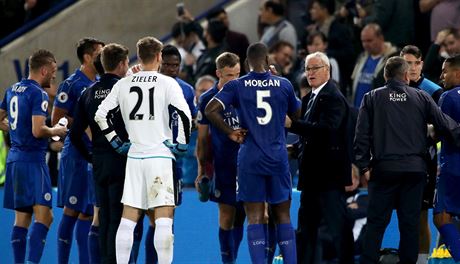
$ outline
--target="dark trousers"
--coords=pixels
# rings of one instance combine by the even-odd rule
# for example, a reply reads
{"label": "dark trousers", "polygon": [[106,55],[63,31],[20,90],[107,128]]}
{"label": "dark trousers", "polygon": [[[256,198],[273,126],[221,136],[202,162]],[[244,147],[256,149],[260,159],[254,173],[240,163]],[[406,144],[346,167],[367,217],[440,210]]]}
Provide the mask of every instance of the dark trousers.
{"label": "dark trousers", "polygon": [[349,264],[354,262],[353,250],[354,244],[351,225],[347,217],[346,206],[342,190],[314,191],[310,189],[301,192],[301,197],[300,206],[298,214],[297,243],[297,248],[298,264],[313,264],[315,261],[315,255],[318,238],[318,231],[322,218],[326,224],[330,234],[333,239],[334,246],[339,258],[339,263],[345,264]]}
{"label": "dark trousers", "polygon": [[366,230],[364,235],[363,250],[360,260],[360,264],[378,263],[380,248],[385,230],[391,219],[393,209],[397,210],[400,238],[399,251],[400,263],[416,263],[418,254],[418,241],[419,223],[423,190],[426,179],[426,173],[412,172],[395,172],[381,171],[379,172],[373,172],[369,184],[369,204]]}
{"label": "dark trousers", "polygon": [[123,204],[120,202],[123,192],[124,181],[119,181],[108,184],[96,184],[96,193],[98,201],[100,207],[99,212],[99,238],[101,258],[101,263],[116,263],[115,241],[117,230],[121,219],[123,208]]}

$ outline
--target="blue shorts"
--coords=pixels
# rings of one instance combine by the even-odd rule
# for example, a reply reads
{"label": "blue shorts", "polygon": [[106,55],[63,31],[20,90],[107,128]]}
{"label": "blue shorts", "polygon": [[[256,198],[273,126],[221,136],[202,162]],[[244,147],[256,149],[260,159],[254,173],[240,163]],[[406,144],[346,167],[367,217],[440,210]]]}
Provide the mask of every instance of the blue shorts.
{"label": "blue shorts", "polygon": [[22,211],[32,212],[31,207],[35,205],[43,205],[52,208],[52,194],[49,170],[45,162],[25,162],[18,161],[7,163],[6,168],[6,175],[4,199],[4,208]]}
{"label": "blue shorts", "polygon": [[238,169],[238,182],[237,195],[238,201],[249,202],[267,202],[270,204],[278,204],[291,199],[292,193],[292,183],[289,170],[282,174],[267,175],[250,173],[245,173]]}
{"label": "blue shorts", "polygon": [[87,170],[89,178],[90,184],[88,185],[89,191],[89,199],[90,203],[94,205],[99,206],[99,203],[97,203],[96,195],[95,190],[95,183],[93,173],[93,165],[90,163],[88,163]]}
{"label": "blue shorts", "polygon": [[232,173],[224,173],[215,173],[212,179],[210,198],[210,200],[217,203],[221,203],[235,206],[237,201],[236,199],[237,187],[237,181],[236,172]]}
{"label": "blue shorts", "polygon": [[460,215],[460,175],[448,172],[442,172],[441,168],[441,173],[437,178],[433,210],[433,214],[437,214],[445,211],[453,215]]}
{"label": "blue shorts", "polygon": [[65,155],[60,159],[58,178],[58,199],[57,203],[58,207],[66,207],[85,214],[88,215],[93,215],[93,204],[94,190],[92,196],[90,191],[94,189],[94,181],[88,171],[88,162],[80,157],[76,157],[73,155]]}

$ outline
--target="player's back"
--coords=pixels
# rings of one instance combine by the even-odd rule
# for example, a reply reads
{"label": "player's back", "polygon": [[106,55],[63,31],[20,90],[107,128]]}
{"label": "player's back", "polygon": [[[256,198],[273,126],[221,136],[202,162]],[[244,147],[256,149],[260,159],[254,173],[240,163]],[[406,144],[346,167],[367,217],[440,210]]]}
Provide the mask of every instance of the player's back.
{"label": "player's back", "polygon": [[[8,112],[8,119],[10,126],[10,135],[12,148],[8,157],[8,161],[19,160],[23,160],[38,161],[44,158],[44,154],[47,148],[47,139],[43,139],[35,138],[32,133],[32,115],[39,115],[46,116],[48,104],[48,96],[44,90],[40,87],[38,83],[32,80],[23,80],[20,82],[15,84],[8,89],[5,96],[3,108]],[[33,152],[36,153],[26,157],[24,152]]]}
{"label": "player's back", "polygon": [[[190,111],[184,97],[181,89],[176,81],[172,78],[159,73],[155,71],[141,71],[131,76],[123,78],[113,87],[117,89],[120,108],[126,127],[132,145],[129,152],[129,157],[145,157],[146,155],[167,156],[171,156],[170,150],[164,146],[163,141],[168,140],[172,140],[172,131],[169,125],[169,113],[168,109],[172,108],[177,111],[182,121],[179,124],[179,130],[187,132],[187,139],[190,132]],[[184,132],[178,134],[178,142],[185,143]],[[188,125],[184,126],[184,120]]]}
{"label": "player's back", "polygon": [[237,99],[235,105],[238,111],[242,128],[248,129],[248,133],[246,138],[240,149],[239,161],[244,162],[246,170],[250,172],[270,174],[284,169],[287,164],[287,157],[285,131],[284,126],[286,114],[295,112],[299,108],[299,103],[295,95],[292,85],[287,79],[275,76],[268,72],[262,73],[250,72],[250,73],[236,80],[229,82],[226,86],[235,86],[236,90],[235,94]]}

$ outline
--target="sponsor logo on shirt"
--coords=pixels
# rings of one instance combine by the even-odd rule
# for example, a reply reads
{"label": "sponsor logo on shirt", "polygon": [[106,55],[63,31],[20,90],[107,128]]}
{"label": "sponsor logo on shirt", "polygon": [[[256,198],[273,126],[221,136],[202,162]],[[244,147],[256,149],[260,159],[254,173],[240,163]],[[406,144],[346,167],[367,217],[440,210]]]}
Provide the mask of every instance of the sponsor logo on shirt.
{"label": "sponsor logo on shirt", "polygon": [[389,100],[393,102],[403,102],[407,101],[407,94],[405,93],[390,92],[389,95]]}

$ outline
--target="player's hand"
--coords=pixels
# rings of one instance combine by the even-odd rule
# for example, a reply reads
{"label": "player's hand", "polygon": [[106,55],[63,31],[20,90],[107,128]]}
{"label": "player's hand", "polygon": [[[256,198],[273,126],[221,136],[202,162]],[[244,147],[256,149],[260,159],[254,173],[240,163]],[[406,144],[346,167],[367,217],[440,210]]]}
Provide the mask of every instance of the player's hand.
{"label": "player's hand", "polygon": [[272,75],[278,75],[276,76],[280,75],[275,66],[276,65],[271,64],[270,66],[269,64],[269,70]]}
{"label": "player's hand", "polygon": [[201,193],[200,183],[203,177],[205,177],[205,175],[203,174],[199,175],[198,175],[195,180],[194,184],[195,186],[195,190],[196,188],[197,192]]}
{"label": "player's hand", "polygon": [[247,130],[245,129],[238,129],[234,130],[228,135],[230,139],[240,144],[242,144],[244,142],[247,132]]}
{"label": "player's hand", "polygon": [[57,126],[53,127],[53,136],[58,136],[62,138],[65,137],[68,131],[68,128],[66,126],[62,126],[56,125]]}
{"label": "player's hand", "polygon": [[292,124],[292,121],[289,116],[286,115],[285,122],[285,128],[290,128]]}
{"label": "player's hand", "polygon": [[130,68],[130,70],[132,73],[133,74],[138,73],[136,72],[142,71],[142,66],[139,64],[137,64],[133,66]]}
{"label": "player's hand", "polygon": [[188,145],[189,144],[172,143],[168,140],[165,140],[163,143],[165,146],[169,148],[174,155],[179,156],[183,156],[187,153]]}
{"label": "player's hand", "polygon": [[124,142],[117,134],[110,142],[111,146],[113,147],[116,152],[120,154],[125,155],[127,154],[131,145],[131,143],[129,142]]}

